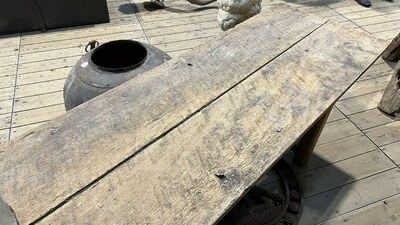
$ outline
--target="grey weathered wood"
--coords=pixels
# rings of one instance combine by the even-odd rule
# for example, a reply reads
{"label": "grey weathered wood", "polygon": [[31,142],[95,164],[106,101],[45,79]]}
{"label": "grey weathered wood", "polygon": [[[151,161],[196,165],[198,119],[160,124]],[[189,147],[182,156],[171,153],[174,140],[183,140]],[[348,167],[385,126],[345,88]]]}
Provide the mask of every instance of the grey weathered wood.
{"label": "grey weathered wood", "polygon": [[400,61],[396,66],[395,71],[388,85],[385,90],[381,100],[378,106],[379,109],[387,114],[396,118],[400,118]]}
{"label": "grey weathered wood", "polygon": [[265,13],[250,20],[245,24],[222,34],[209,43],[201,46],[179,59],[173,60],[143,75],[136,78],[109,92],[34,130],[11,142],[0,156],[0,193],[15,212],[20,223],[27,224],[41,217],[93,182],[105,175],[122,162],[164,135],[200,109],[214,100],[251,74],[308,35],[326,21],[310,15],[306,15],[285,5],[265,7]]}
{"label": "grey weathered wood", "polygon": [[205,107],[193,115],[187,120],[100,180],[39,222],[46,224],[213,224],[250,188],[252,184],[276,162],[340,96],[378,56],[384,47],[380,42],[368,35],[325,24],[293,47]]}
{"label": "grey weathered wood", "polygon": [[400,32],[392,41],[390,45],[386,48],[382,55],[382,58],[389,61],[398,61],[400,58]]}

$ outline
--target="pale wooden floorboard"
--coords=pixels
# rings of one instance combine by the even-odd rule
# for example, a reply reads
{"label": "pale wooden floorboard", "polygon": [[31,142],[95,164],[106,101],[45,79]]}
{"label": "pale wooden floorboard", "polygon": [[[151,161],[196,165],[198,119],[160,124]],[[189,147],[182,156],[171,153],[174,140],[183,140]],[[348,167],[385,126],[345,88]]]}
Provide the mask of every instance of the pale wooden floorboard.
{"label": "pale wooden floorboard", "polygon": [[384,225],[382,224],[389,225],[398,225],[400,216],[400,194],[395,195],[384,199],[372,204],[365,207],[339,217],[321,224],[322,225],[331,225],[354,224],[367,224]]}
{"label": "pale wooden floorboard", "polygon": [[10,129],[4,129],[0,130],[0,154],[2,150],[1,149],[1,145],[7,143],[9,140],[9,135]]}
{"label": "pale wooden floorboard", "polygon": [[376,108],[373,108],[373,109],[354,114],[350,115],[349,118],[359,129],[363,131],[367,129],[368,129],[382,125],[393,122],[393,119],[385,115]]}
{"label": "pale wooden floorboard", "polygon": [[400,121],[393,121],[393,122],[385,124],[380,126],[365,130],[365,134],[375,143],[379,146],[381,146],[389,144],[395,142],[400,141]]}
{"label": "pale wooden floorboard", "polygon": [[[32,129],[65,112],[62,93],[65,78],[78,59],[85,53],[84,48],[88,41],[95,39],[102,43],[117,39],[131,39],[149,43],[161,49],[174,58],[209,40],[222,32],[219,28],[216,20],[217,10],[216,3],[203,7],[195,6],[183,1],[174,0],[166,1],[167,8],[163,10],[148,10],[142,0],[108,0],[110,23],[51,30],[45,33],[37,32],[0,36],[0,144],[22,135]],[[393,196],[400,194],[400,174],[396,166],[400,164],[400,122],[392,120],[381,113],[376,107],[393,72],[394,63],[387,63],[380,58],[375,63],[335,105],[328,119],[327,123],[308,165],[302,168],[295,168],[306,190],[305,208],[301,222],[302,225],[313,224],[333,219],[329,224],[341,221],[376,221],[368,213],[382,211],[384,199],[392,206],[399,201]],[[400,0],[390,2],[382,0],[374,0],[371,9],[360,6],[353,0],[264,0],[262,5],[285,3],[304,11],[326,18],[348,28],[367,32],[388,42],[400,32]],[[398,209],[384,216],[398,215]],[[294,155],[289,155],[284,158],[290,159]]]}
{"label": "pale wooden floorboard", "polygon": [[[342,215],[346,213],[366,206],[373,202],[379,201],[399,193],[400,181],[400,171],[397,167],[387,171],[375,174],[363,179],[322,193],[305,199],[304,203],[305,207],[300,221],[300,225],[304,225],[315,224]],[[338,170],[337,173],[346,176],[347,172]],[[348,181],[350,182],[355,178],[348,176]]]}
{"label": "pale wooden floorboard", "polygon": [[386,155],[387,154],[398,166],[400,163],[400,150],[399,152],[400,146],[400,141],[399,141],[380,147]]}
{"label": "pale wooden floorboard", "polygon": [[7,100],[0,101],[0,115],[2,114],[11,113],[13,104],[13,100],[11,99]]}

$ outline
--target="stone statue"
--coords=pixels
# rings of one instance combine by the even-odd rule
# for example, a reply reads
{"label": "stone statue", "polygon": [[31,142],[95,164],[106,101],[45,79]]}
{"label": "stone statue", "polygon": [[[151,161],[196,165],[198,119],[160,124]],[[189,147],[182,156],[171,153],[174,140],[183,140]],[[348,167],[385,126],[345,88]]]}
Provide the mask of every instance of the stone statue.
{"label": "stone statue", "polygon": [[[206,5],[216,1],[219,9],[217,19],[221,29],[225,31],[229,29],[251,17],[257,14],[261,11],[261,0],[187,0],[189,3],[197,5]],[[152,0],[153,2],[162,7],[164,7],[163,0]]]}

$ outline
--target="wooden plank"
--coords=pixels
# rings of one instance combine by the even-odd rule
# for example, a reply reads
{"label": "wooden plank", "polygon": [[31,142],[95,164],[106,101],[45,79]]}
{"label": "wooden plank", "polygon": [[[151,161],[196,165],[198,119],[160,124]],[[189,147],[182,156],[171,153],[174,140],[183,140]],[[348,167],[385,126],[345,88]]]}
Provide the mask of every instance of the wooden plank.
{"label": "wooden plank", "polygon": [[25,85],[43,82],[49,81],[53,80],[66,79],[72,67],[65,67],[67,68],[50,69],[50,70],[35,72],[23,74],[19,74],[18,77],[18,85]]}
{"label": "wooden plank", "polygon": [[12,55],[10,56],[0,56],[0,66],[3,66],[16,65],[18,61],[18,55]]}
{"label": "wooden plank", "polygon": [[2,50],[0,54],[0,57],[15,56],[17,56],[19,52],[19,46],[2,46],[2,47],[1,51]]}
{"label": "wooden plank", "polygon": [[363,18],[383,15],[389,13],[399,12],[400,10],[398,7],[394,7],[392,6],[399,5],[400,5],[400,3],[396,3],[394,4],[387,2],[392,5],[388,6],[390,7],[382,7],[378,9],[380,10],[368,10],[356,12],[354,12],[342,14],[343,15],[350,20],[358,19]]}
{"label": "wooden plank", "polygon": [[336,104],[337,107],[346,115],[348,115],[364,111],[369,110],[376,108],[383,94],[383,91],[379,91],[381,92],[377,92],[360,96],[348,99],[343,100],[339,100]]}
{"label": "wooden plank", "polygon": [[8,88],[1,88],[0,91],[0,101],[3,101],[8,100],[13,98],[14,94],[14,87],[10,87]]}
{"label": "wooden plank", "polygon": [[388,40],[387,46],[388,44],[389,46],[390,41],[398,35],[399,31],[399,29],[392,29],[390,30],[374,33],[373,34],[373,35],[379,38],[383,39]]}
{"label": "wooden plank", "polygon": [[191,48],[189,49],[185,49],[176,51],[168,52],[166,53],[172,58],[177,58],[181,56],[181,55],[190,51],[191,49]]}
{"label": "wooden plank", "polygon": [[390,80],[392,76],[393,75],[387,75],[378,77],[374,79],[370,79],[356,82],[341,98],[341,100],[343,100],[363,95],[380,91],[385,90],[386,87]]}
{"label": "wooden plank", "polygon": [[216,21],[214,17],[212,20],[206,21],[202,21],[195,24],[188,24],[170,27],[160,28],[155,29],[147,30],[145,32],[148,37],[162,36],[175,34],[179,33],[192,32],[203,30],[212,33],[213,29],[219,28],[220,29],[217,21]]}
{"label": "wooden plank", "polygon": [[[308,15],[304,15],[295,10],[282,6],[269,9],[268,16],[260,16],[248,21],[253,21],[223,34],[214,41],[197,49],[195,55],[188,55],[178,60],[172,60],[142,76],[136,78],[106,93],[95,101],[90,101],[59,118],[23,137],[12,142],[8,148],[30,148],[25,151],[19,150],[19,154],[7,156],[7,162],[1,163],[1,171],[8,170],[9,174],[38,164],[33,161],[42,159],[41,154],[48,155],[52,145],[57,145],[57,150],[60,154],[49,154],[58,157],[66,157],[72,160],[57,163],[55,167],[47,165],[41,169],[52,171],[41,173],[46,182],[31,181],[29,191],[39,192],[33,195],[27,193],[24,185],[18,185],[18,195],[13,194],[2,188],[1,192],[16,212],[21,224],[29,223],[43,215],[51,208],[56,206],[141,148],[173,127],[246,77],[250,71],[255,71],[321,25],[323,21]],[[11,170],[6,168],[15,160],[19,161],[26,158],[25,154],[36,149],[35,144],[26,146],[25,142],[33,143],[32,140],[37,140],[38,135],[57,137],[70,140],[68,145],[62,147],[59,141],[40,145],[41,151],[36,159],[22,165]],[[65,120],[72,121],[79,132],[69,133],[76,137],[61,134],[68,131]],[[22,180],[14,175],[11,177],[5,173],[0,173],[9,182],[15,184],[12,180]],[[114,106],[120,102],[124,105],[124,110],[120,110]],[[101,122],[102,118],[112,118],[113,122]],[[87,132],[95,126],[98,132]],[[28,207],[23,202],[36,202]],[[89,168],[83,172],[80,168],[84,165]],[[291,30],[287,28],[286,24],[292,24]],[[47,129],[54,130],[51,136]],[[137,106],[126,108],[126,104]],[[134,128],[135,132],[125,132]],[[94,162],[97,166],[88,166]],[[114,143],[122,143],[117,147]],[[71,174],[75,180],[70,180]],[[276,32],[270,33],[271,28]],[[268,46],[264,43],[268,39]],[[51,175],[51,179],[44,178]],[[86,140],[84,143],[77,140]],[[82,119],[82,115],[88,119]],[[99,152],[104,150],[104,154]]]}
{"label": "wooden plank", "polygon": [[334,163],[340,161],[344,160],[348,158],[374,150],[376,146],[362,134],[359,134],[347,137],[334,141],[319,145],[315,147],[313,156],[310,159],[309,163],[303,167],[299,168],[296,168],[296,172],[304,172]]}
{"label": "wooden plank", "polygon": [[33,129],[39,126],[44,124],[46,122],[41,122],[43,123],[38,123],[32,124],[16,127],[12,127],[11,130],[11,140],[22,137],[27,134]]}
{"label": "wooden plank", "polygon": [[87,27],[80,27],[80,29],[68,29],[66,28],[59,30],[52,31],[44,33],[40,33],[33,35],[23,35],[21,41],[21,45],[25,46],[26,45],[36,44],[41,43],[47,43],[57,41],[73,39],[80,38],[87,38],[89,39],[95,36],[105,35],[114,33],[133,32],[141,30],[140,24],[133,25],[135,21],[126,20],[122,21],[125,23],[130,22],[127,24],[116,26],[108,26],[110,25],[99,26],[99,25]]}
{"label": "wooden plank", "polygon": [[394,121],[392,119],[385,115],[376,108],[369,110],[359,113],[354,114],[349,116],[349,118],[359,129],[364,130],[389,123]]}
{"label": "wooden plank", "polygon": [[400,195],[396,194],[395,196],[380,200],[380,201],[344,215],[333,219],[323,223],[320,225],[334,225],[357,224],[364,224],[387,225],[396,225],[399,223],[398,218],[400,218]]}
{"label": "wooden plank", "polygon": [[333,15],[331,16],[326,16],[325,18],[333,22],[339,23],[348,22],[349,20],[343,16],[341,15]]}
{"label": "wooden plank", "polygon": [[54,92],[45,94],[36,95],[28,97],[21,98],[15,99],[14,111],[16,112],[34,109],[36,108],[40,108],[52,105],[61,104],[65,103],[64,102],[63,97],[63,92],[61,91],[56,91],[58,92]]}
{"label": "wooden plank", "polygon": [[385,31],[395,29],[399,30],[400,26],[400,25],[399,21],[391,21],[383,23],[379,24],[376,24],[363,26],[364,29],[371,33],[373,33]]}
{"label": "wooden plank", "polygon": [[392,74],[393,74],[394,70],[393,69],[395,65],[395,63],[387,62],[383,62],[381,63],[376,63],[372,66],[363,74],[359,80],[359,81],[369,79],[387,75]]}
{"label": "wooden plank", "polygon": [[11,118],[11,113],[6,113],[8,114],[0,114],[0,129],[3,129],[10,128]]}
{"label": "wooden plank", "polygon": [[57,92],[63,90],[63,87],[65,82],[64,78],[59,80],[55,80],[46,82],[37,83],[28,85],[22,85],[17,87],[15,95],[16,98],[22,98],[37,95],[39,95],[52,92]]}
{"label": "wooden plank", "polygon": [[224,32],[218,27],[217,28],[205,29],[200,29],[196,31],[187,32],[170,34],[168,35],[149,37],[150,44],[151,43],[156,46],[158,45],[171,43],[178,42],[183,42],[181,41],[196,39],[204,37],[215,36]]}
{"label": "wooden plank", "polygon": [[[322,193],[327,191],[344,185],[367,177],[394,167],[394,165],[390,159],[385,156],[379,149],[373,151],[351,158],[314,170],[298,175],[298,179],[301,181],[304,192],[304,196],[305,198]],[[345,170],[345,174],[341,172]]]}
{"label": "wooden plank", "polygon": [[20,40],[20,35],[18,34],[13,34],[9,35],[1,35],[0,38],[0,45],[5,46],[14,45],[18,45]]}
{"label": "wooden plank", "polygon": [[[390,170],[364,179],[324,193],[305,199],[303,213],[300,219],[299,225],[316,224],[341,215],[353,210],[361,208],[373,202],[379,201],[399,193],[398,187],[400,186],[400,171],[395,168]],[[342,173],[346,173],[348,171],[342,171]]]}
{"label": "wooden plank", "polygon": [[41,108],[16,112],[13,115],[13,120],[12,125],[15,126],[21,126],[35,123],[47,121],[65,113],[65,111],[64,104],[58,104],[60,105],[55,105]]}
{"label": "wooden plank", "polygon": [[0,88],[11,87],[13,87],[15,84],[15,75],[8,75],[4,76],[1,76],[0,79]]}
{"label": "wooden plank", "polygon": [[397,18],[400,18],[400,12],[393,12],[395,13],[390,13],[378,16],[364,18],[358,19],[353,20],[353,22],[360,26],[364,26],[368,25],[379,24],[387,22],[396,21]]}
{"label": "wooden plank", "polygon": [[[304,131],[305,126],[309,127],[340,95],[347,88],[332,90],[337,84],[346,82],[346,75],[338,76],[323,75],[326,79],[320,77],[321,65],[327,58],[336,58],[342,66],[329,65],[324,71],[335,72],[339,69],[346,74],[363,70],[357,65],[370,53],[354,48],[334,53],[336,48],[344,49],[347,41],[355,43],[360,36],[348,31],[344,31],[331,25],[325,25],[209,105],[172,131],[120,166],[82,193],[76,196],[60,208],[43,219],[39,224],[67,223],[73,221],[79,224],[88,221],[95,223],[128,223],[134,221],[139,224],[146,223],[184,224],[189,223],[212,224],[231,206],[235,203],[239,195],[243,194],[293,143]],[[347,61],[349,52],[354,53],[352,64]],[[151,188],[151,193],[144,195],[142,190]],[[329,55],[320,55],[322,46]],[[332,43],[332,36],[341,32],[345,33],[334,38]],[[268,146],[269,151],[259,146]],[[279,98],[279,105],[273,104]],[[310,88],[303,92],[305,85]],[[286,88],[289,82],[291,88]],[[355,35],[349,38],[348,34]],[[304,121],[305,125],[298,121]],[[370,57],[371,63],[374,58]]]}
{"label": "wooden plank", "polygon": [[45,71],[55,69],[70,67],[74,66],[76,63],[81,57],[82,56],[70,56],[72,57],[59,58],[43,61],[34,62],[30,63],[22,64],[19,65],[18,74],[35,73],[33,72]]}
{"label": "wooden plank", "polygon": [[211,35],[211,36],[199,38],[197,39],[188,40],[177,42],[173,42],[165,44],[153,45],[156,47],[166,52],[173,51],[178,51],[184,49],[191,49],[196,47],[200,45],[209,42],[213,37],[214,39],[215,35]]}
{"label": "wooden plank", "polygon": [[202,15],[214,13],[215,17],[217,16],[218,10],[214,3],[209,5],[205,7],[200,8],[197,6],[189,4],[186,1],[180,4],[174,4],[169,6],[168,9],[154,11],[148,12],[142,12],[136,13],[140,21],[150,22],[159,21],[163,21],[173,19],[186,19],[194,15],[199,16],[197,15]]}
{"label": "wooden plank", "polygon": [[336,107],[333,107],[331,112],[327,120],[327,123],[336,121],[342,119],[346,118],[345,117]]}
{"label": "wooden plank", "polygon": [[17,65],[10,65],[8,66],[1,66],[0,69],[0,76],[15,75],[16,73]]}
{"label": "wooden plank", "polygon": [[125,39],[142,40],[144,37],[144,32],[139,30],[134,32],[130,32],[114,33],[96,36],[78,38],[55,41],[51,42],[51,44],[47,43],[41,43],[21,46],[21,54],[23,54],[42,51],[46,51],[50,50],[67,48],[74,47],[85,47],[90,40],[95,39],[101,43],[103,43],[114,40],[119,39]]}
{"label": "wooden plank", "polygon": [[322,131],[318,144],[321,144],[340,139],[348,136],[353,135],[360,133],[360,132],[349,120],[345,119],[341,120],[326,124],[323,131]]}
{"label": "wooden plank", "polygon": [[400,141],[400,121],[396,121],[391,123],[386,124],[366,130],[364,132],[371,140],[379,146],[386,145],[395,142]]}
{"label": "wooden plank", "polygon": [[19,64],[21,65],[29,63],[36,62],[51,60],[75,56],[81,56],[85,54],[86,53],[85,48],[86,47],[75,47],[59,49],[36,52],[32,53],[22,54],[20,56]]}
{"label": "wooden plank", "polygon": [[393,143],[380,147],[388,156],[392,160],[398,165],[400,164],[400,151],[399,153],[400,145],[400,141],[398,141]]}
{"label": "wooden plank", "polygon": [[146,34],[149,32],[156,32],[152,30],[157,30],[161,28],[168,28],[178,26],[191,25],[192,27],[196,27],[196,24],[206,22],[212,21],[216,22],[216,14],[218,12],[213,12],[211,13],[198,15],[197,13],[194,15],[190,17],[183,19],[177,19],[171,18],[167,20],[163,21],[159,21],[151,22],[144,21],[143,20],[142,25],[145,30]]}
{"label": "wooden plank", "polygon": [[8,99],[10,100],[4,100],[0,101],[0,114],[3,114],[11,112],[11,110],[13,103],[13,99]]}
{"label": "wooden plank", "polygon": [[[344,7],[335,7],[335,11],[336,11],[341,14],[356,13],[370,11],[369,9],[364,7],[359,7],[361,6],[357,5],[352,4],[352,5]],[[388,7],[392,7],[396,5],[398,5],[397,4],[393,2],[381,1],[377,1],[373,3],[373,5],[375,10],[378,10],[382,8]]]}
{"label": "wooden plank", "polygon": [[4,130],[0,130],[0,154],[4,152],[5,151],[1,149],[3,149],[2,146],[3,145],[8,142],[9,136],[9,131],[11,130],[7,129],[2,129]]}

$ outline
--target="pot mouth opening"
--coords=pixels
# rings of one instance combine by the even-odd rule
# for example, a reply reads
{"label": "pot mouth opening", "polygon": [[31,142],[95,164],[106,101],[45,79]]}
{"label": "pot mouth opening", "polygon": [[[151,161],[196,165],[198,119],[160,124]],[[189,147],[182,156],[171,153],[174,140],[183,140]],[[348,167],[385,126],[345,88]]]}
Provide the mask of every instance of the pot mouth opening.
{"label": "pot mouth opening", "polygon": [[116,72],[120,72],[134,69],[138,67],[143,64],[147,57],[147,50],[140,42],[129,40],[119,40],[117,41],[112,41],[104,44],[94,49],[92,53],[90,58],[94,65],[103,70]]}

